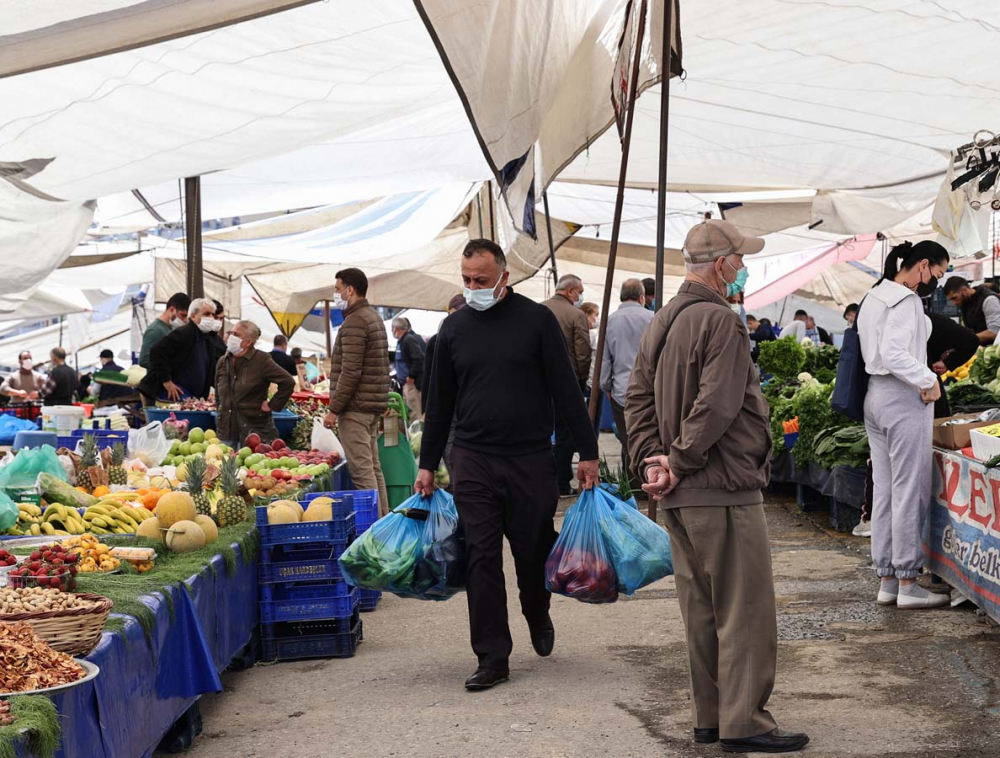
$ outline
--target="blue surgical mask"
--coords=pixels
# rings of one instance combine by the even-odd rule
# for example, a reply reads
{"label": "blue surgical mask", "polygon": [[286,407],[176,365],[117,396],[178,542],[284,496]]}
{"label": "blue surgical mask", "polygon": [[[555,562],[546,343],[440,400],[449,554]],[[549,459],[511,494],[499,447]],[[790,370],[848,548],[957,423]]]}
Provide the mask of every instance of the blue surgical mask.
{"label": "blue surgical mask", "polygon": [[500,300],[499,293],[503,291],[503,271],[496,285],[491,289],[481,289],[473,290],[467,287],[463,287],[463,293],[467,305],[478,311],[485,311],[494,306]]}
{"label": "blue surgical mask", "polygon": [[732,297],[744,291],[745,286],[748,278],[749,273],[746,268],[736,269],[728,260],[724,261],[736,272],[736,279],[732,282],[727,282],[727,297]]}

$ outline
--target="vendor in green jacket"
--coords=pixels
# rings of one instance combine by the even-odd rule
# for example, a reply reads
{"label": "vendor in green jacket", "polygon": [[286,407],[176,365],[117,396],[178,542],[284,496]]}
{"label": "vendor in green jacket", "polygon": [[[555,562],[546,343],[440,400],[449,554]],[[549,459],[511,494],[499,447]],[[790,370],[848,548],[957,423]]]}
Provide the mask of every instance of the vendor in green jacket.
{"label": "vendor in green jacket", "polygon": [[[278,435],[271,413],[282,410],[290,398],[295,386],[294,379],[276,363],[268,353],[259,351],[254,347],[261,334],[259,327],[252,322],[244,320],[236,324],[227,340],[227,352],[218,362],[216,369],[217,431],[219,439],[238,449],[250,433],[257,433],[264,442],[272,442]],[[277,391],[269,401],[268,394],[271,384],[277,385]]]}

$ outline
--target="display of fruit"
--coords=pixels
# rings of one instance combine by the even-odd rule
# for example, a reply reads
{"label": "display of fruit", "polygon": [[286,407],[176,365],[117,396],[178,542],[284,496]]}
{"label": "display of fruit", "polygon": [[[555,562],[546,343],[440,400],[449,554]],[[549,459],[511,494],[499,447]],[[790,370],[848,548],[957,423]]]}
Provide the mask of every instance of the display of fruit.
{"label": "display of fruit", "polygon": [[77,585],[76,580],[78,556],[70,552],[59,543],[45,548],[33,551],[24,562],[7,573],[10,586],[16,589],[31,587],[52,587],[63,591],[74,590]]}
{"label": "display of fruit", "polygon": [[333,507],[334,503],[332,499],[328,497],[320,497],[311,501],[305,511],[302,517],[302,521],[306,522],[329,521],[333,519]]}
{"label": "display of fruit", "polygon": [[224,496],[218,501],[216,518],[219,525],[223,527],[235,525],[245,520],[247,515],[247,504],[238,493],[240,486],[238,471],[238,463],[235,457],[229,456],[223,462],[220,483]]}
{"label": "display of fruit", "polygon": [[298,490],[298,485],[292,481],[280,481],[271,476],[264,476],[254,473],[249,473],[244,480],[244,486],[253,494],[268,497],[284,497],[292,494]]}
{"label": "display of fruit", "polygon": [[17,557],[4,550],[0,549],[0,567],[8,566],[13,566],[17,564]]}
{"label": "display of fruit", "polygon": [[204,533],[206,538],[206,544],[214,543],[218,538],[218,527],[215,522],[210,516],[200,514],[194,518],[195,523],[199,525]]}
{"label": "display of fruit", "polygon": [[126,453],[125,446],[120,442],[115,442],[111,450],[111,465],[108,472],[108,478],[111,485],[116,485],[123,486],[127,485],[128,477],[124,467],[124,462]]}
{"label": "display of fruit", "polygon": [[79,571],[84,573],[103,572],[110,572],[116,570],[120,567],[120,560],[111,555],[111,547],[101,542],[94,534],[84,534],[62,542],[61,547],[67,549],[79,558]]}
{"label": "display of fruit", "polygon": [[18,520],[15,525],[8,529],[5,533],[13,536],[41,536],[42,510],[40,506],[33,503],[18,503]]}
{"label": "display of fruit", "polygon": [[158,519],[154,516],[145,520],[140,525],[136,532],[137,536],[162,542],[162,528]]}
{"label": "display of fruit", "polygon": [[204,481],[207,468],[206,458],[197,456],[187,466],[186,482],[187,490],[195,504],[196,512],[203,515],[211,516],[212,507],[207,495],[204,490]]}
{"label": "display of fruit", "polygon": [[80,445],[80,458],[79,467],[77,470],[77,482],[78,486],[89,492],[93,489],[92,473],[90,469],[98,465],[99,453],[95,436],[85,434]]}
{"label": "display of fruit", "polygon": [[17,665],[0,666],[0,695],[50,688],[76,681],[86,676],[86,670],[67,654],[56,651],[37,635],[30,624],[26,622],[0,623],[0,648],[8,657],[12,652],[16,657]]}
{"label": "display of fruit", "polygon": [[197,514],[196,506],[191,496],[185,492],[169,492],[160,497],[155,510],[156,515],[162,528],[168,529],[176,523],[183,520],[192,521]]}
{"label": "display of fruit", "polygon": [[289,501],[275,501],[267,504],[267,522],[272,525],[298,523],[301,520],[298,512],[287,504]]}
{"label": "display of fruit", "polygon": [[140,547],[128,547],[120,546],[112,548],[111,552],[111,556],[119,560],[128,562],[135,567],[139,573],[147,573],[155,566],[156,551],[150,548]]}
{"label": "display of fruit", "polygon": [[144,520],[151,518],[152,513],[144,508],[133,507],[110,499],[106,499],[86,509],[82,517],[87,527],[73,534],[81,534],[86,531],[96,534],[134,534]]}
{"label": "display of fruit", "polygon": [[184,553],[198,550],[206,545],[206,534],[199,525],[193,521],[184,520],[176,522],[164,533],[164,543],[171,552],[178,553]]}

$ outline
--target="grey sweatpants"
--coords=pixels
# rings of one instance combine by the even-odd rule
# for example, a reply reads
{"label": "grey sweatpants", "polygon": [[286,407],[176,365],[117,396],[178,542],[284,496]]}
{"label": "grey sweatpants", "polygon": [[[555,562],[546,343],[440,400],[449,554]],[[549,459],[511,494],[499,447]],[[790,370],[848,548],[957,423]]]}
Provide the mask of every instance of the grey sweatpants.
{"label": "grey sweatpants", "polygon": [[919,390],[893,376],[872,376],[865,399],[864,418],[870,444],[873,473],[872,537],[871,552],[878,575],[909,579],[917,577],[924,563],[921,538],[923,524],[929,511],[932,486],[932,448],[933,404],[926,404],[921,400]]}

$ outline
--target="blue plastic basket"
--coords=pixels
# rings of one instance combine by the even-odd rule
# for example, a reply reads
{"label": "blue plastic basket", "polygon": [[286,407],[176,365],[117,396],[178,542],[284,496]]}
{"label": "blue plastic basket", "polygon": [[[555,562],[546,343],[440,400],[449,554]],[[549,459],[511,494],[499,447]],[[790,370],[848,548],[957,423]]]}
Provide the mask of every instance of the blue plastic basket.
{"label": "blue plastic basket", "polygon": [[319,521],[272,525],[267,523],[267,506],[256,506],[256,519],[262,546],[274,546],[291,543],[324,542],[331,543],[348,541],[356,534],[355,515],[352,511],[342,518],[335,517],[332,521]]}
{"label": "blue plastic basket", "polygon": [[147,406],[144,411],[149,422],[157,421],[166,422],[172,412],[177,420],[187,420],[190,424],[189,428],[199,428],[203,430],[216,429],[216,411],[189,411],[173,410],[151,406]]}
{"label": "blue plastic basket", "polygon": [[337,582],[321,582],[265,584],[260,586],[260,614],[262,623],[338,618],[350,616],[354,611],[360,599],[356,589],[342,581]]}
{"label": "blue plastic basket", "polygon": [[359,604],[361,612],[370,612],[376,610],[378,604],[382,595],[381,591],[363,589],[359,589],[360,597]]}
{"label": "blue plastic basket", "polygon": [[67,437],[63,436],[58,436],[58,443],[59,447],[66,447],[72,451],[76,450],[77,444],[81,442],[84,437],[89,435],[94,437],[98,450],[110,448],[118,441],[127,446],[128,442],[128,435],[127,431],[112,430],[73,430],[71,436]]}
{"label": "blue plastic basket", "polygon": [[346,517],[348,513],[357,511],[356,502],[357,491],[326,491],[324,492],[314,492],[306,494],[301,503],[304,509],[307,508],[307,504],[316,499],[322,497],[328,497],[334,500],[333,511],[334,518],[341,518]]}
{"label": "blue plastic basket", "polygon": [[348,632],[354,629],[360,619],[360,608],[356,607],[351,615],[340,618],[286,622],[262,623],[260,627],[261,639],[274,640],[315,636],[324,636]]}
{"label": "blue plastic basket", "polygon": [[350,631],[333,634],[313,635],[279,638],[262,638],[262,661],[294,660],[314,658],[348,658],[354,655],[358,645],[363,639],[363,622],[359,619]]}
{"label": "blue plastic basket", "polygon": [[343,580],[338,560],[350,542],[345,540],[322,545],[311,543],[304,543],[296,545],[262,548],[259,569],[259,582],[264,583],[319,580]]}
{"label": "blue plastic basket", "polygon": [[291,438],[295,427],[301,418],[290,411],[283,410],[272,414],[272,419],[274,423],[280,439],[287,443],[291,443]]}

